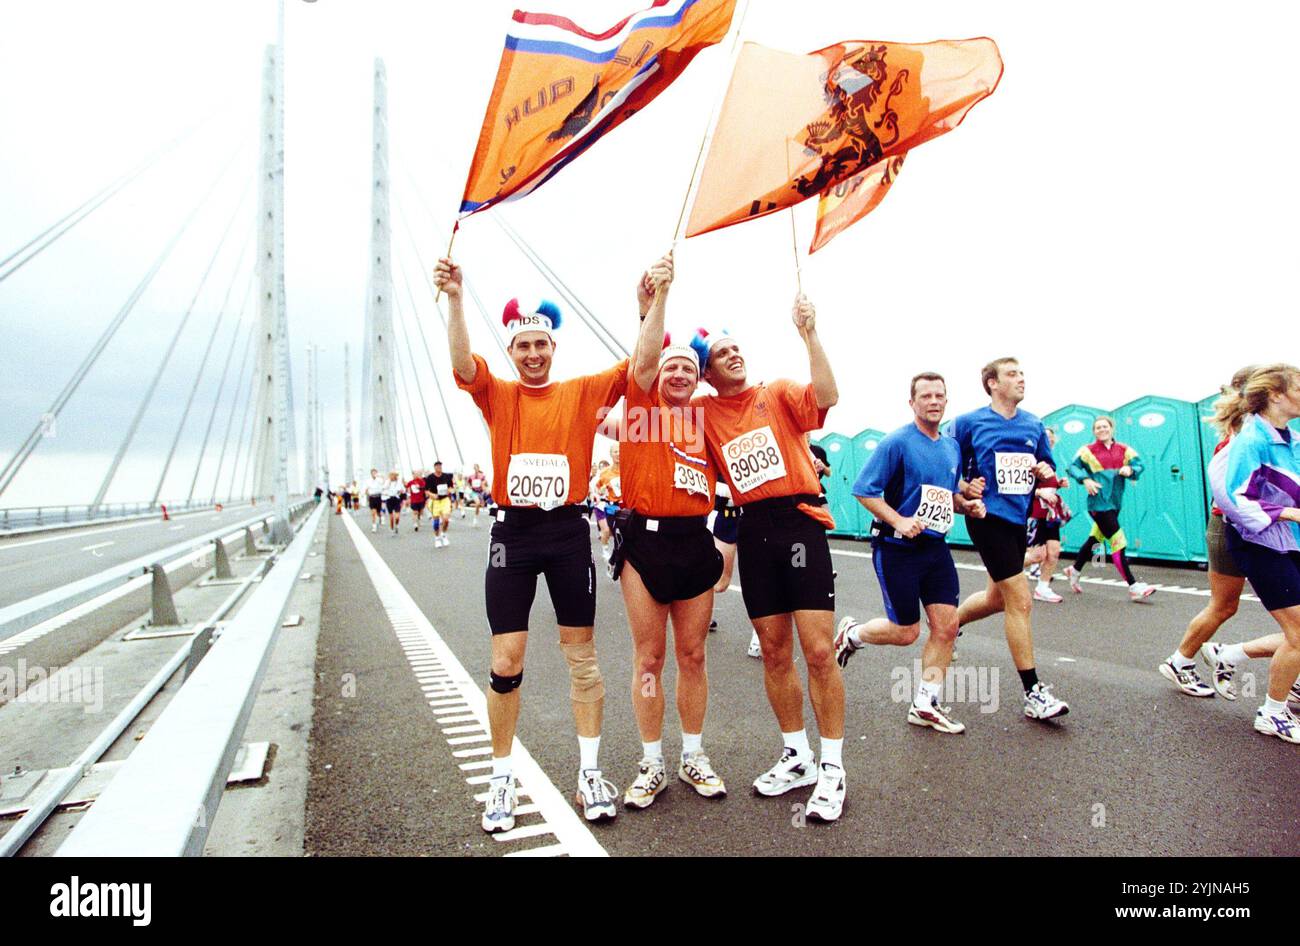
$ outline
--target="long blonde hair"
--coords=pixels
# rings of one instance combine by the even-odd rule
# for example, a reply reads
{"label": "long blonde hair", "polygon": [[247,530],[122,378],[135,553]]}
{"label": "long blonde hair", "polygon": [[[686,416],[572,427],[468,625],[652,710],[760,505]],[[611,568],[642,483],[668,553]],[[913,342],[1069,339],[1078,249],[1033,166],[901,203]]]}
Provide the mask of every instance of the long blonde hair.
{"label": "long blonde hair", "polygon": [[1266,409],[1271,395],[1286,393],[1294,383],[1300,382],[1300,368],[1284,363],[1277,363],[1268,365],[1243,368],[1234,375],[1232,384],[1223,388],[1223,395],[1215,402],[1213,422],[1222,437],[1237,433],[1245,416],[1259,413]]}

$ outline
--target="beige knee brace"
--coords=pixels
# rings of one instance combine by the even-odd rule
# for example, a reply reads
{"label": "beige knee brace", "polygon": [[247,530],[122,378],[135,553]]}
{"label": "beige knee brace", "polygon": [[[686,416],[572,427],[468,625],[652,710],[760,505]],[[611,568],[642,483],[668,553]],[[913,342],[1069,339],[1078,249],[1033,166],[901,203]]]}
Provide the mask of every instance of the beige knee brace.
{"label": "beige knee brace", "polygon": [[603,699],[605,692],[603,681],[597,663],[594,640],[584,642],[560,645],[570,669],[571,683],[571,700],[581,703],[595,703]]}

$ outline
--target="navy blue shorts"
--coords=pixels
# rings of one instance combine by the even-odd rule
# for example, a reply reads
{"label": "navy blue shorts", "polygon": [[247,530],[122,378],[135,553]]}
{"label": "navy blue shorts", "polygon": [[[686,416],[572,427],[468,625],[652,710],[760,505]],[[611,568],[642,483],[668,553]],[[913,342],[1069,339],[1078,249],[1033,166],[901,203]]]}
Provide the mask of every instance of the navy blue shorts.
{"label": "navy blue shorts", "polygon": [[1225,522],[1227,545],[1233,561],[1249,581],[1252,589],[1269,612],[1300,605],[1300,551],[1279,552],[1245,540],[1231,524]]}
{"label": "navy blue shorts", "polygon": [[721,542],[733,545],[737,543],[739,530],[739,515],[737,507],[724,507],[717,510],[712,529],[713,535]]}
{"label": "navy blue shorts", "polygon": [[953,560],[945,540],[929,539],[907,544],[878,540],[873,543],[873,563],[884,600],[887,617],[893,624],[909,626],[920,622],[922,606],[933,604],[957,605],[959,600],[959,581]]}

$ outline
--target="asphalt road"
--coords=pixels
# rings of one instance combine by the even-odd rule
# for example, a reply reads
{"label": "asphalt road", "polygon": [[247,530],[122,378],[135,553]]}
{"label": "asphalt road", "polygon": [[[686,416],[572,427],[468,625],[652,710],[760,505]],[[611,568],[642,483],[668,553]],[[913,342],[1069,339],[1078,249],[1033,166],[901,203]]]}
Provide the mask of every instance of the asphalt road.
{"label": "asphalt road", "polygon": [[[1031,723],[1021,713],[1021,689],[997,618],[971,626],[960,640],[958,665],[973,686],[952,708],[968,733],[952,737],[905,724],[912,668],[921,647],[865,649],[847,667],[846,808],[839,823],[805,825],[799,815],[810,788],[772,799],[753,796],[749,783],[780,754],[779,733],[764,694],[760,661],[745,656],[750,632],[739,592],[721,594],[714,610],[722,629],[709,642],[710,702],[704,747],[731,791],[724,800],[705,800],[676,780],[647,812],[621,811],[615,823],[592,829],[597,841],[613,855],[677,854],[1290,855],[1300,854],[1300,808],[1293,795],[1300,749],[1253,733],[1251,722],[1266,683],[1267,662],[1245,664],[1258,694],[1232,702],[1184,697],[1155,672],[1207,598],[1164,590],[1142,605],[1130,603],[1122,588],[1092,583],[1077,597],[1057,583],[1068,599],[1061,605],[1035,604],[1034,619],[1039,673],[1072,707],[1062,723]],[[309,854],[502,854],[509,845],[494,844],[476,826],[480,808],[440,729],[341,519],[331,518],[311,755],[307,845]],[[489,532],[454,520],[449,549],[433,549],[431,532],[370,535],[366,519],[354,520],[482,690],[486,688],[489,648],[482,584]],[[577,765],[565,667],[543,581],[533,611],[519,738],[562,794],[572,795]],[[641,749],[630,706],[631,653],[620,589],[601,574],[596,637],[607,691],[601,761],[606,775],[622,789],[634,776]],[[865,544],[836,541],[838,613],[866,618],[883,612]],[[1221,641],[1243,640],[1274,628],[1258,603],[1243,602],[1241,613],[1220,632]],[[1203,572],[1141,566],[1140,578],[1188,589],[1207,587]],[[664,750],[671,759],[679,749],[670,646]],[[983,587],[982,570],[959,569],[963,595]],[[809,704],[804,712],[815,747],[815,724]],[[957,552],[960,564],[978,564],[973,553]],[[1114,577],[1094,567],[1090,577]]]}
{"label": "asphalt road", "polygon": [[[245,504],[218,512],[207,510],[175,516],[169,521],[162,521],[161,517],[109,525],[100,525],[0,539],[0,607],[12,604],[57,587],[216,529],[223,523],[233,523],[254,516],[258,510]],[[271,506],[264,504],[259,508],[269,513]]]}

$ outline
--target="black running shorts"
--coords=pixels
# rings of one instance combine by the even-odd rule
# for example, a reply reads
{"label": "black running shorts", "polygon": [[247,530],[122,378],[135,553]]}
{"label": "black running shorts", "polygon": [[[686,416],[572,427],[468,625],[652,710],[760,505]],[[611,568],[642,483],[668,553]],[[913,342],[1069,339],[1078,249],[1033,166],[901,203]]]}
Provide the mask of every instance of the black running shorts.
{"label": "black running shorts", "polygon": [[370,495],[368,498],[368,504],[370,509],[377,512],[382,510],[383,506],[383,500],[381,496],[375,495]]}
{"label": "black running shorts", "polygon": [[661,604],[690,600],[712,589],[722,574],[723,563],[703,516],[668,520],[634,516],[631,522],[617,526],[624,562],[633,566],[653,598]]}
{"label": "black running shorts", "polygon": [[557,623],[562,626],[587,627],[594,625],[596,605],[595,574],[588,523],[572,507],[561,507],[574,510],[574,515],[521,525],[496,520],[492,526],[485,580],[486,608],[491,633],[496,634],[527,630],[539,574],[545,576]]}
{"label": "black running shorts", "polygon": [[1001,582],[1020,575],[1024,569],[1024,558],[1028,547],[1025,526],[994,516],[987,516],[981,519],[969,516],[966,521],[969,537],[979,553],[985,567],[994,582]]}
{"label": "black running shorts", "polygon": [[1226,544],[1236,565],[1249,581],[1252,589],[1268,612],[1300,606],[1300,551],[1280,552],[1244,539],[1230,523],[1225,523]]}
{"label": "black running shorts", "polygon": [[402,500],[400,496],[396,496],[392,497],[389,497],[384,500],[386,508],[389,513],[396,513],[400,512],[402,504]]}
{"label": "black running shorts", "polygon": [[834,577],[829,547],[824,526],[792,506],[743,511],[740,520],[737,547],[739,575],[747,614],[753,619],[805,610],[835,611]]}
{"label": "black running shorts", "polygon": [[1059,520],[1036,519],[1038,520],[1030,520],[1033,535],[1028,538],[1028,546],[1045,546],[1048,541],[1060,541],[1060,532],[1061,524]]}

